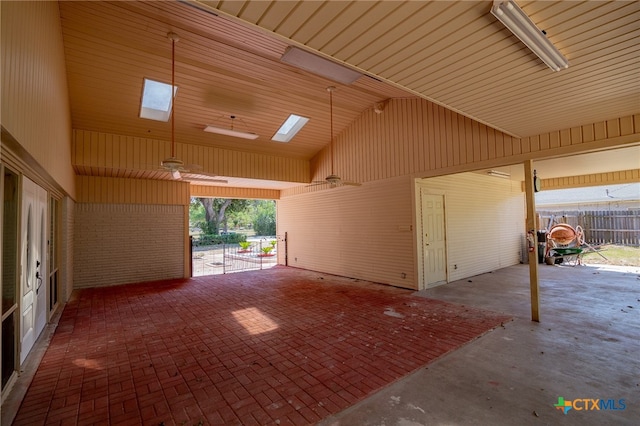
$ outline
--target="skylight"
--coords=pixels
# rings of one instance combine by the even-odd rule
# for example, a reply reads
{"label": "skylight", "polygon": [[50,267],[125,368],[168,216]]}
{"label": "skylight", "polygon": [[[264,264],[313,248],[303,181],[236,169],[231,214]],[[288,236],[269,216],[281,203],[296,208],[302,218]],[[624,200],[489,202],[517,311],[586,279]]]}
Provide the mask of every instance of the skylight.
{"label": "skylight", "polygon": [[272,138],[273,141],[280,142],[289,142],[302,128],[309,120],[309,118],[303,117],[293,114],[291,114],[283,124]]}
{"label": "skylight", "polygon": [[[140,112],[140,117],[153,120],[162,121],[168,121],[170,117],[172,105],[171,89],[172,85],[144,78],[144,82],[143,93]],[[177,91],[177,85],[174,88],[174,98]]]}

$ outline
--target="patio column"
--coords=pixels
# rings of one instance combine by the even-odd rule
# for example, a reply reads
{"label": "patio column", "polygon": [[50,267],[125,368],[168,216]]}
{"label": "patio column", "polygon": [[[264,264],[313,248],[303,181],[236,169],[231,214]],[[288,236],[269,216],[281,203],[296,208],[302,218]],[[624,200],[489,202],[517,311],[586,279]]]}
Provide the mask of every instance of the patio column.
{"label": "patio column", "polygon": [[[539,309],[539,289],[538,266],[538,252],[536,214],[534,183],[533,160],[528,160],[524,162],[524,167],[526,202],[526,210],[527,214],[526,225],[527,237],[531,239],[531,232],[534,238],[533,245],[533,250],[528,249],[528,258],[530,281],[531,305],[531,313],[532,321],[540,322]],[[531,242],[527,245],[530,246]]]}

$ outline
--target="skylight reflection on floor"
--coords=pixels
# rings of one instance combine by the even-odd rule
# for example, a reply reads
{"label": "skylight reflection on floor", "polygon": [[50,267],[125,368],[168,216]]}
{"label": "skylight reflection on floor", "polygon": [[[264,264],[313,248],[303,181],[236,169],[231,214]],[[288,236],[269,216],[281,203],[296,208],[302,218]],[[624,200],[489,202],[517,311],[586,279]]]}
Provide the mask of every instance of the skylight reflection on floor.
{"label": "skylight reflection on floor", "polygon": [[248,308],[232,312],[232,314],[238,323],[243,326],[248,333],[252,335],[259,334],[272,331],[278,328],[278,324],[264,314],[257,308],[253,307],[254,308]]}

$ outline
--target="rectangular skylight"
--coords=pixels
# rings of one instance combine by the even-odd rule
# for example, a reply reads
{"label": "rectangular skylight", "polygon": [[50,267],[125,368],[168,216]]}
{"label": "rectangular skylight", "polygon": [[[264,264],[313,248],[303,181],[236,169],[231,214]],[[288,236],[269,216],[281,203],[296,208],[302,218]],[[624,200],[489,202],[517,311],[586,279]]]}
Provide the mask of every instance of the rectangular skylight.
{"label": "rectangular skylight", "polygon": [[292,114],[284,122],[276,133],[272,138],[273,141],[282,142],[289,142],[302,128],[309,120],[309,118],[304,117]]}
{"label": "rectangular skylight", "polygon": [[[153,120],[162,121],[168,121],[170,117],[172,106],[171,85],[145,78],[144,80],[143,93],[140,112],[140,117]],[[174,97],[177,91],[177,86],[175,86],[173,91]]]}

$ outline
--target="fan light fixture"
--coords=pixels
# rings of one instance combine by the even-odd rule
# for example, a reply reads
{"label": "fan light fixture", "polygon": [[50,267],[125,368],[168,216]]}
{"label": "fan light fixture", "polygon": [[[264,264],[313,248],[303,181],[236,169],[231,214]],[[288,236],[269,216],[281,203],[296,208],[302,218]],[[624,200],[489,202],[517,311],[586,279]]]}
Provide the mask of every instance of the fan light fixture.
{"label": "fan light fixture", "polygon": [[363,75],[362,73],[317,55],[293,46],[289,46],[285,51],[281,58],[282,62],[295,66],[299,68],[330,79],[343,84],[350,85]]}
{"label": "fan light fixture", "polygon": [[494,0],[491,13],[499,20],[550,68],[554,71],[558,71],[568,68],[569,64],[568,61],[537,26],[513,0]]}
{"label": "fan light fixture", "polygon": [[209,125],[203,130],[206,132],[214,133],[229,136],[240,138],[253,140],[258,139],[259,135],[251,132],[247,132],[235,130],[233,124],[236,117],[232,115],[230,116],[231,122],[231,127],[229,128],[218,127],[213,125]]}

